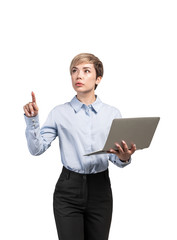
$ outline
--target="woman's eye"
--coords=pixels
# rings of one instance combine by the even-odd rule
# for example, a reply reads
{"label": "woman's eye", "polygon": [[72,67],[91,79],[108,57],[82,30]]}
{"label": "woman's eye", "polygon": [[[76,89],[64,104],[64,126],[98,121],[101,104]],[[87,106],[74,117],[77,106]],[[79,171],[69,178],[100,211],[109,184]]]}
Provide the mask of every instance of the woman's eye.
{"label": "woman's eye", "polygon": [[76,69],[74,69],[73,68],[72,73],[75,73],[76,71]]}
{"label": "woman's eye", "polygon": [[85,70],[85,73],[90,73],[90,71],[89,70]]}

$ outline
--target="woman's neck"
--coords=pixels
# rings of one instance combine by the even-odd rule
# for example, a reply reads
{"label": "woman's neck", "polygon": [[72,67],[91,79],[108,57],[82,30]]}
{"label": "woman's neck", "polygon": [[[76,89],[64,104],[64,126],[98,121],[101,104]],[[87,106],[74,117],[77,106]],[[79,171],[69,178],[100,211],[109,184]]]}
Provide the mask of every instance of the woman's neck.
{"label": "woman's neck", "polygon": [[96,101],[95,93],[91,94],[84,94],[86,93],[82,94],[78,93],[80,94],[77,94],[77,96],[78,100],[86,105],[89,105]]}

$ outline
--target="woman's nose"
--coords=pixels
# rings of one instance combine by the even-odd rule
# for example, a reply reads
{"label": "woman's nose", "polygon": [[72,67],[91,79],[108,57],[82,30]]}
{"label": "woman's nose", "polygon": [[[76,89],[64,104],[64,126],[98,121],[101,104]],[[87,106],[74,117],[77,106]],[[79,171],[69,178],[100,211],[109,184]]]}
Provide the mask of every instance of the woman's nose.
{"label": "woman's nose", "polygon": [[83,72],[79,71],[78,70],[77,79],[82,79],[82,73]]}

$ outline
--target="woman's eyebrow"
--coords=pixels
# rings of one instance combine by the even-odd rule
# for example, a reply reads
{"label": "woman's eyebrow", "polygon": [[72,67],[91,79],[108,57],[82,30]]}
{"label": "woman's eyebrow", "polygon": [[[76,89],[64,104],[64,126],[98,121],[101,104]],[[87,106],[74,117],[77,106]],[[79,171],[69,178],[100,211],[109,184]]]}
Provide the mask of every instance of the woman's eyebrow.
{"label": "woman's eyebrow", "polygon": [[[91,69],[91,67],[85,66],[87,67],[83,67],[83,69]],[[78,68],[77,67],[73,67],[72,70],[75,69],[77,70]]]}
{"label": "woman's eyebrow", "polygon": [[83,69],[89,69],[87,68],[92,69],[89,67],[83,67]]}

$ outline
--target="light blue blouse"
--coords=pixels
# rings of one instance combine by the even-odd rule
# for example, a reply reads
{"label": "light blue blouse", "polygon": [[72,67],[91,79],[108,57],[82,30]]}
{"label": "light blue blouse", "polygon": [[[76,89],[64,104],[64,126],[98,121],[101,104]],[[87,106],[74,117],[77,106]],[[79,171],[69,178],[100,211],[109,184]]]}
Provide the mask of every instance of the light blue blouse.
{"label": "light blue blouse", "polygon": [[84,156],[85,154],[102,149],[105,143],[113,118],[121,118],[121,115],[118,109],[103,103],[97,96],[95,103],[88,106],[79,101],[76,96],[71,101],[61,105],[56,106],[49,114],[47,119],[41,129],[40,128],[39,120],[38,116],[30,118],[25,116],[27,126],[26,129],[26,136],[29,150],[31,154],[36,156],[45,152],[50,146],[53,140],[58,136],[62,164],[68,169],[80,173],[89,174],[103,171],[107,169],[109,160],[116,165],[122,168],[131,162],[126,163],[122,162],[115,154],[104,154],[88,156]]}

